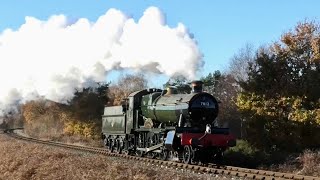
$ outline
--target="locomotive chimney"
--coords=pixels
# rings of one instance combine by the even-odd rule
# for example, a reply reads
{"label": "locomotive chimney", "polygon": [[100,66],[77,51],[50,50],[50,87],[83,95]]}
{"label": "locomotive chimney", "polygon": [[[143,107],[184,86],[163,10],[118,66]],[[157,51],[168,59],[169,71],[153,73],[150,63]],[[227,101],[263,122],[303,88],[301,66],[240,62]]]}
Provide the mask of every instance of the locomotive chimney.
{"label": "locomotive chimney", "polygon": [[197,93],[202,92],[203,87],[202,89],[203,82],[199,80],[196,80],[191,82],[192,89],[192,93]]}

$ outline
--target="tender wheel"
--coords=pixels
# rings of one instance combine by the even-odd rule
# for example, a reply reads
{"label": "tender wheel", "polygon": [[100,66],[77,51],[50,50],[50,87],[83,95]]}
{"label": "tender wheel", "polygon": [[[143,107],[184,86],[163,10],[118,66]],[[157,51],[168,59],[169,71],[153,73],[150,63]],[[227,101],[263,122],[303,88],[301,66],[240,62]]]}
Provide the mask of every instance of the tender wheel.
{"label": "tender wheel", "polygon": [[111,143],[111,145],[109,145],[109,150],[112,154],[114,151],[114,147]]}
{"label": "tender wheel", "polygon": [[109,139],[109,143],[108,147],[110,152],[114,152],[114,141],[111,139]]}
{"label": "tender wheel", "polygon": [[111,149],[111,139],[109,137],[105,137],[104,142],[103,142],[107,150],[110,151]]}
{"label": "tender wheel", "polygon": [[105,137],[103,140],[103,144],[107,149],[108,147],[108,139]]}
{"label": "tender wheel", "polygon": [[192,163],[191,162],[192,156],[193,156],[192,154],[192,150],[191,146],[187,145],[185,147],[184,145],[183,156],[183,163],[188,164]]}
{"label": "tender wheel", "polygon": [[116,140],[115,149],[115,151],[119,154],[123,153],[122,152],[122,142],[121,144],[120,140]]}
{"label": "tender wheel", "polygon": [[130,155],[131,154],[131,150],[129,150],[129,146],[128,143],[129,145],[128,141],[124,141],[123,144],[123,146],[122,153],[126,155]]}

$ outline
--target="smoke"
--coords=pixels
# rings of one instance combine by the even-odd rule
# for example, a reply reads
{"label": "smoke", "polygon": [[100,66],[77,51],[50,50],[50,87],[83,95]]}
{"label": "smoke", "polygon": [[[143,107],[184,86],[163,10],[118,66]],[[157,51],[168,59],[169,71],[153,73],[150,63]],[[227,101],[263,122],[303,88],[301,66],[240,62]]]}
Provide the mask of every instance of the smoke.
{"label": "smoke", "polygon": [[95,22],[91,22],[86,18],[70,21],[65,15],[53,15],[46,22],[33,17],[25,17],[25,23],[16,30],[7,29],[0,33],[0,111],[5,112],[12,110],[15,104],[23,103],[29,100],[44,97],[53,101],[65,103],[73,96],[75,89],[81,89],[92,85],[98,81],[105,81],[108,71],[120,69],[131,69],[140,71],[157,73],[169,76],[180,74],[192,79],[196,73],[203,65],[202,55],[195,40],[184,25],[180,23],[172,28],[167,25],[164,14],[156,7],[147,8],[142,17],[136,22],[117,9],[110,9]]}

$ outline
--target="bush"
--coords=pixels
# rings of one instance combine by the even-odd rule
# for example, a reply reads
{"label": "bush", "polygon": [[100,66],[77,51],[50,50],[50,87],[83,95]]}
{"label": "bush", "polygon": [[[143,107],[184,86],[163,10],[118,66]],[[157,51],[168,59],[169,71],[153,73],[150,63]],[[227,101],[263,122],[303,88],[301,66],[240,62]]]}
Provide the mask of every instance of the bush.
{"label": "bush", "polygon": [[267,169],[275,164],[279,164],[284,163],[284,162],[288,156],[288,152],[276,151],[272,152],[272,153],[260,150],[245,140],[238,140],[236,146],[228,149],[225,153],[225,163],[229,165],[244,167],[251,168],[259,168],[257,167],[263,168],[267,167]]}
{"label": "bush", "polygon": [[248,142],[249,141],[243,140],[237,140],[237,145],[234,147],[229,148],[227,152],[231,153],[232,152],[240,152],[245,155],[248,156],[252,156],[259,151]]}
{"label": "bush", "polygon": [[244,140],[237,140],[237,145],[234,147],[229,148],[225,153],[225,163],[229,165],[244,167],[253,168],[257,167],[258,165],[262,163],[262,160],[264,156],[260,151],[250,144],[248,141]]}
{"label": "bush", "polygon": [[97,131],[97,126],[96,124],[92,122],[90,123],[78,121],[71,121],[66,123],[65,122],[65,126],[63,130],[64,134],[71,135],[83,136],[86,138],[97,138],[100,134],[101,133]]}
{"label": "bush", "polygon": [[314,151],[306,150],[300,155],[298,159],[299,161],[302,165],[302,169],[299,173],[306,175],[316,176],[320,176],[320,151]]}

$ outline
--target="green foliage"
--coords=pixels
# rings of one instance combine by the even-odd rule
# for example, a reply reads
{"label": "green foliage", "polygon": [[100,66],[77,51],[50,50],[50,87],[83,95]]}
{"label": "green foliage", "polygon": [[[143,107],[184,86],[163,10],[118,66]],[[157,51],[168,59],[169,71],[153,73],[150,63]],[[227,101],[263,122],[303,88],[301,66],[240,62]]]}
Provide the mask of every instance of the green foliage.
{"label": "green foliage", "polygon": [[310,110],[303,109],[303,99],[298,97],[291,97],[275,99],[268,99],[264,96],[253,94],[248,95],[242,94],[238,96],[237,104],[243,116],[247,117],[247,133],[253,136],[248,136],[249,140],[260,147],[264,147],[268,150],[278,150],[295,151],[310,147],[315,147],[320,145],[318,141],[320,137],[319,130],[319,120],[320,114],[319,108]]}
{"label": "green foliage", "polygon": [[213,73],[209,73],[208,75],[201,78],[200,80],[203,81],[204,91],[205,91],[211,94],[215,95],[217,94],[218,86],[222,81],[222,79],[226,76],[222,76],[221,72],[218,70]]}
{"label": "green foliage", "polygon": [[190,83],[184,76],[180,75],[172,77],[162,86],[165,88],[169,86],[175,86],[177,89],[178,93],[186,94],[191,92],[192,88],[190,87]]}
{"label": "green foliage", "polygon": [[247,141],[243,140],[237,140],[237,145],[234,147],[228,149],[225,153],[225,163],[229,165],[231,165],[243,167],[255,168],[259,166],[263,162],[266,155],[253,146]]}
{"label": "green foliage", "polygon": [[244,140],[237,140],[237,143],[235,147],[232,147],[227,150],[226,153],[231,153],[240,152],[245,155],[247,156],[251,156],[253,157],[258,151],[258,149],[251,145],[248,141]]}
{"label": "green foliage", "polygon": [[259,149],[248,141],[244,140],[237,140],[237,145],[234,147],[228,149],[225,153],[225,162],[226,164],[235,166],[253,168],[257,168],[274,166],[276,164],[282,164],[286,161],[288,157],[288,153],[284,151],[269,152]]}
{"label": "green foliage", "polygon": [[[76,91],[74,96],[72,100],[69,103],[70,107],[69,108],[75,118],[81,121],[94,121],[92,120],[98,121],[100,120],[101,114],[103,114],[104,105],[106,104],[106,95],[102,96],[101,97],[101,93],[98,91],[98,88],[85,88],[80,91]],[[108,85],[103,88],[108,89]]]}
{"label": "green foliage", "polygon": [[256,145],[269,151],[276,151],[280,150],[291,151],[299,151],[305,148],[316,147],[320,147],[320,143],[318,140],[320,137],[320,119],[320,53],[320,35],[319,26],[312,22],[306,22],[297,24],[295,30],[284,34],[279,42],[274,43],[269,49],[261,49],[250,68],[247,81],[242,81],[241,86],[244,90],[237,96],[237,105],[242,115],[246,120],[248,140]]}
{"label": "green foliage", "polygon": [[75,95],[69,103],[68,112],[71,113],[67,119],[64,123],[64,133],[71,135],[79,135],[83,136],[87,138],[91,138],[99,135],[101,131],[101,116],[103,113],[104,107],[108,99],[107,93],[108,91],[109,85],[108,83],[104,84],[100,83],[99,82],[98,87],[93,87],[85,88],[80,91],[75,91]]}
{"label": "green foliage", "polygon": [[211,87],[217,85],[218,82],[222,75],[220,71],[218,70],[217,69],[214,73],[210,73],[206,76],[201,78],[201,81],[203,81],[205,87]]}

